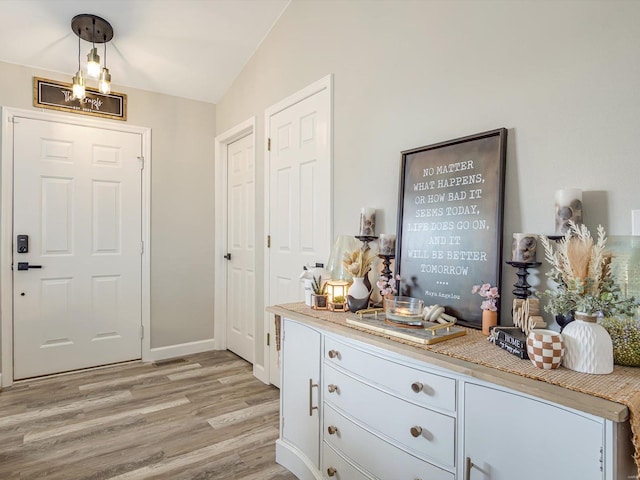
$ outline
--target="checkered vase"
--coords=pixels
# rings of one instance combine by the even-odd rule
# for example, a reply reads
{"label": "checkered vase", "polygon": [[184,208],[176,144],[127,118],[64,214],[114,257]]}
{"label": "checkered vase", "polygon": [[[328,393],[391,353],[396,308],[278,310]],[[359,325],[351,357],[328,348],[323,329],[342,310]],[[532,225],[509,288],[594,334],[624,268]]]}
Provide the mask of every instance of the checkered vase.
{"label": "checkered vase", "polygon": [[564,352],[564,342],[561,334],[552,330],[534,329],[529,334],[527,338],[527,350],[529,358],[534,365],[541,369],[555,369],[560,366]]}

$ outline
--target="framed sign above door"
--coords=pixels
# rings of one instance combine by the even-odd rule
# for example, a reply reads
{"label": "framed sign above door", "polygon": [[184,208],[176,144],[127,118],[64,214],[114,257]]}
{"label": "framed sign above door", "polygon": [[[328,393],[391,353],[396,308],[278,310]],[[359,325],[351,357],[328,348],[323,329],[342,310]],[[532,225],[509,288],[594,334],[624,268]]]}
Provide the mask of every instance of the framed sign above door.
{"label": "framed sign above door", "polygon": [[74,99],[71,84],[34,77],[34,106],[55,110],[127,121],[127,94],[112,92],[108,94],[104,94],[93,88],[86,87],[86,97],[82,99]]}
{"label": "framed sign above door", "polygon": [[503,128],[423,147],[402,152],[399,194],[397,272],[401,277],[401,294],[424,299],[426,305],[436,304],[446,307],[447,313],[457,317],[460,324],[477,328],[481,327],[481,296],[471,294],[473,286],[485,283],[500,286],[501,268],[504,179],[507,130]]}

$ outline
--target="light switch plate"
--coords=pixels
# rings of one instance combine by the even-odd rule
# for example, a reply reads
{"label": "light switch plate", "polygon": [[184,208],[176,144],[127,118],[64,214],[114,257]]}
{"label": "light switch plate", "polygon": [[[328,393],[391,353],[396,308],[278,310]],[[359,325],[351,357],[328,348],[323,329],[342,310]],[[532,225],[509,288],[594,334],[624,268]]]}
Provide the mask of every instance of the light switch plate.
{"label": "light switch plate", "polygon": [[632,235],[640,235],[640,210],[632,210]]}

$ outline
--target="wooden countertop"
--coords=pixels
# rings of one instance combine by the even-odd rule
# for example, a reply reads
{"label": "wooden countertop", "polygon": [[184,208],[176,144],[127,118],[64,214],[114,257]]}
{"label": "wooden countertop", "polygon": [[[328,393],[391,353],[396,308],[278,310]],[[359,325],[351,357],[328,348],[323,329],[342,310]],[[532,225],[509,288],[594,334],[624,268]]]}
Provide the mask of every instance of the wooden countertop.
{"label": "wooden countertop", "polygon": [[617,367],[611,375],[589,375],[571,371],[562,367],[552,371],[538,369],[528,360],[521,360],[487,341],[486,337],[476,330],[467,329],[467,335],[433,345],[424,345],[386,337],[382,334],[362,330],[346,323],[347,317],[357,318],[354,314],[314,310],[302,303],[268,306],[266,311],[315,327],[397,353],[416,360],[474,378],[486,381],[565,406],[617,422],[623,422],[629,420],[628,396],[633,396],[634,400],[640,397],[640,370],[627,367]]}

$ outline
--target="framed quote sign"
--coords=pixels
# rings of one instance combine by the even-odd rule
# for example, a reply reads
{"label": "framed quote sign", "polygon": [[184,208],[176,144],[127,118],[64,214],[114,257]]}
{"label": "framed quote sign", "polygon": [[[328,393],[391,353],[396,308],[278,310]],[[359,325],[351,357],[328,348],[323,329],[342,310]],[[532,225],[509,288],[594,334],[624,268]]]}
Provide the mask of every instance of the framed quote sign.
{"label": "framed quote sign", "polygon": [[401,278],[401,294],[423,299],[426,305],[439,305],[445,307],[447,312],[457,318],[460,324],[481,329],[482,297],[471,293],[473,286],[485,283],[500,287],[501,273],[504,178],[507,130],[503,128],[402,152],[399,193],[398,236],[396,259],[396,269]]}
{"label": "framed quote sign", "polygon": [[55,110],[127,121],[127,95],[115,92],[104,94],[93,88],[85,87],[86,97],[82,99],[73,98],[72,84],[34,77],[33,94],[34,106]]}

